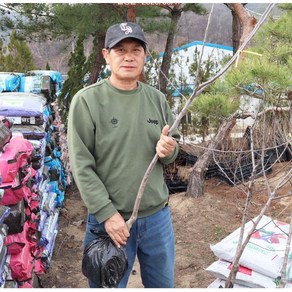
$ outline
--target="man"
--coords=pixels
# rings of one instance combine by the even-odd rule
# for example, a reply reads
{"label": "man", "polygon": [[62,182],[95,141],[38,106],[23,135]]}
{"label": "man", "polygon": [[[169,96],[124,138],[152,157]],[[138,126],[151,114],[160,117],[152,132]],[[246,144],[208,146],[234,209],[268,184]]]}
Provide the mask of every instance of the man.
{"label": "man", "polygon": [[[128,257],[129,267],[118,287],[126,287],[137,254],[140,265],[142,282],[146,288],[169,288],[174,287],[174,237],[170,211],[167,205],[168,199],[168,190],[163,177],[163,165],[174,161],[178,152],[178,146],[175,140],[168,136],[169,127],[173,122],[172,114],[164,96],[161,92],[148,85],[138,81],[146,60],[146,41],[141,28],[135,23],[129,23],[114,24],[107,31],[105,41],[105,47],[102,52],[105,59],[111,70],[111,75],[108,79],[100,81],[79,91],[73,99],[70,107],[68,123],[68,132],[69,154],[73,175],[89,214],[84,244],[86,246],[97,237],[90,230],[95,229],[107,232],[117,247],[125,244]],[[138,218],[129,231],[125,222],[130,218],[141,181],[148,166],[156,153],[160,156],[146,186],[139,208]],[[90,288],[95,286],[89,281]],[[175,137],[180,138],[177,133]]]}

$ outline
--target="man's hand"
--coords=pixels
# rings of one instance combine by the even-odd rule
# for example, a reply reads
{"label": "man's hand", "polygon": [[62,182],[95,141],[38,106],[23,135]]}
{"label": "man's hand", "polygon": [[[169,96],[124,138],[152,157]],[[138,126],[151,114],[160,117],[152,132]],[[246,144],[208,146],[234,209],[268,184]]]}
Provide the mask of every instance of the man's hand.
{"label": "man's hand", "polygon": [[113,216],[106,220],[104,225],[106,231],[114,242],[115,244],[118,248],[122,245],[126,245],[127,240],[130,235],[129,232],[128,228],[125,221],[121,215],[117,212]]}
{"label": "man's hand", "polygon": [[169,128],[170,128],[169,125],[166,125],[162,130],[162,132],[160,136],[160,140],[157,143],[156,147],[156,151],[159,157],[162,158],[169,156],[174,150],[176,146],[177,142],[171,137],[168,136]]}

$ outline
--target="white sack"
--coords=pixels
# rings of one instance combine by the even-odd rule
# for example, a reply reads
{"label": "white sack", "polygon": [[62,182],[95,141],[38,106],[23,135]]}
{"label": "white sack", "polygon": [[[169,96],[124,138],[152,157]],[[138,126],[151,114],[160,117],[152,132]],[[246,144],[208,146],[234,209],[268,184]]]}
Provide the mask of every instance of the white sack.
{"label": "white sack", "polygon": [[[207,288],[225,288],[225,280],[218,278],[210,284]],[[242,286],[244,285],[234,284],[233,288],[248,288],[250,287]]]}
{"label": "white sack", "polygon": [[[281,267],[283,263],[284,253],[286,246],[287,236],[289,228],[289,224],[275,220],[273,222],[271,218],[263,216],[258,225],[256,230],[250,239],[239,261],[240,265],[247,267],[259,273],[275,279],[280,276]],[[211,245],[211,249],[218,258],[231,262],[233,262],[236,250],[240,232],[240,228],[237,229],[217,244]],[[253,225],[251,220],[245,224],[244,240],[246,238],[248,231],[250,231]],[[292,273],[291,268],[292,260],[290,255],[290,261],[287,270],[287,279],[292,279]]]}
{"label": "white sack", "polygon": [[[276,288],[275,279],[266,276],[258,273],[250,269],[243,266],[240,266],[238,271],[236,275],[235,283],[241,285],[247,286],[253,288]],[[214,277],[222,279],[227,280],[229,274],[232,267],[232,263],[222,260],[218,260],[209,266],[206,271],[214,276]]]}

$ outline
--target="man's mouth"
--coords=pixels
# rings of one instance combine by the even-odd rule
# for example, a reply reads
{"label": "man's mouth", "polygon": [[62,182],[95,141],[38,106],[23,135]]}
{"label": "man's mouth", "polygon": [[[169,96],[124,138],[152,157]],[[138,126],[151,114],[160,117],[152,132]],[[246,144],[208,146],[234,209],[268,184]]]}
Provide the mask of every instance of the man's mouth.
{"label": "man's mouth", "polygon": [[130,66],[122,66],[122,68],[127,69],[134,69],[136,67]]}

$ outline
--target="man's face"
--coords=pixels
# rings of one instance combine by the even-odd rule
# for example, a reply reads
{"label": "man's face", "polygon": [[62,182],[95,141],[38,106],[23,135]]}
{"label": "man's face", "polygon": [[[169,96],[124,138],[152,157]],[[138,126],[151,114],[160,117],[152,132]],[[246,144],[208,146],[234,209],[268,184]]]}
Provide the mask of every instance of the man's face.
{"label": "man's face", "polygon": [[146,59],[146,55],[144,49],[141,44],[137,41],[133,39],[126,39],[116,44],[111,50],[103,49],[103,55],[107,63],[110,66],[112,74],[111,75],[111,79],[113,78],[120,81],[137,81],[143,69]]}

